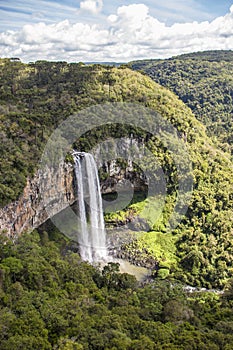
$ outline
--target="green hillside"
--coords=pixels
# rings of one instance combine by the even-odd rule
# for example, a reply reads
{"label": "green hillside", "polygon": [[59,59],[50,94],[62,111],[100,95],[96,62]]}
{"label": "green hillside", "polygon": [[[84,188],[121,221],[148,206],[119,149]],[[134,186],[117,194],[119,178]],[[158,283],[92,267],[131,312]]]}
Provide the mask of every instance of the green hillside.
{"label": "green hillside", "polygon": [[229,284],[223,294],[197,291],[193,293],[186,293],[181,285],[176,281],[168,281],[158,280],[143,286],[139,285],[134,276],[126,274],[119,274],[119,266],[114,263],[109,263],[101,270],[81,261],[71,244],[57,234],[53,234],[53,241],[50,240],[46,231],[40,236],[35,232],[29,235],[22,235],[15,244],[0,235],[0,350],[7,350],[91,350],[205,350],[209,349],[218,350],[230,350],[233,346],[233,337],[232,333],[233,319],[232,309],[233,297],[233,283]]}
{"label": "green hillside", "polygon": [[[232,173],[232,164],[227,154],[216,148],[215,144],[206,135],[204,126],[196,120],[190,109],[170,91],[162,87],[144,75],[125,67],[108,67],[97,65],[69,64],[62,62],[48,62],[42,61],[28,65],[2,58],[0,62],[1,93],[0,98],[0,130],[1,134],[0,171],[0,202],[2,206],[18,198],[23,189],[27,176],[32,175],[36,168],[46,141],[53,130],[70,115],[88,106],[110,102],[133,102],[149,107],[158,112],[176,128],[185,142],[189,152],[193,168],[194,189],[187,214],[175,231],[166,236],[166,225],[167,219],[174,209],[177,193],[177,171],[171,152],[155,137],[149,133],[143,135],[149,148],[161,164],[168,184],[168,189],[165,206],[159,223],[150,222],[151,235],[143,235],[135,242],[137,252],[146,248],[146,252],[165,269],[164,275],[175,276],[186,283],[209,287],[223,287],[232,274],[233,252],[232,227],[233,190]],[[87,150],[108,135],[119,137],[120,129],[116,125],[111,128],[107,125],[97,132],[91,132],[85,136],[84,140],[77,140],[77,145]],[[138,129],[131,130],[126,129],[122,130],[122,135],[133,134],[137,137],[144,132]],[[169,254],[166,250],[168,246],[163,242],[163,236],[169,247]],[[131,252],[135,247],[125,247]],[[133,213],[141,209],[139,205]]]}
{"label": "green hillside", "polygon": [[191,108],[197,119],[206,125],[208,134],[212,136],[216,136],[221,143],[222,148],[231,152],[233,151],[233,51],[207,51],[182,55],[168,59],[162,60],[154,60],[136,61],[129,64],[133,69],[143,71],[158,83],[176,93],[180,98],[184,102]]}

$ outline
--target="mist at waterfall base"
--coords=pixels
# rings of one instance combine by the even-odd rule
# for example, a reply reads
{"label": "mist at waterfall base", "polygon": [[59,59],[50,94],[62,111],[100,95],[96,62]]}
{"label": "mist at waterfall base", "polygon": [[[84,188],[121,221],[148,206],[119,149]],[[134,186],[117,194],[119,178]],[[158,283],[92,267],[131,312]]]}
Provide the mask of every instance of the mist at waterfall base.
{"label": "mist at waterfall base", "polygon": [[94,159],[91,154],[82,152],[73,152],[75,164],[74,166],[77,184],[78,212],[79,217],[78,224],[78,241],[80,249],[80,255],[82,259],[91,263],[102,261],[106,261],[108,257],[106,242],[106,234],[103,214],[101,193],[97,167]]}
{"label": "mist at waterfall base", "polygon": [[120,272],[124,273],[126,272],[135,276],[139,281],[143,281],[148,275],[148,271],[145,267],[135,266],[129,262],[122,259],[115,259],[108,254],[106,233],[103,212],[102,199],[97,167],[94,159],[92,155],[88,153],[74,151],[73,153],[75,174],[76,178],[76,185],[78,201],[78,237],[77,237],[79,245],[80,255],[83,260],[92,263],[96,263],[115,262],[119,263]]}

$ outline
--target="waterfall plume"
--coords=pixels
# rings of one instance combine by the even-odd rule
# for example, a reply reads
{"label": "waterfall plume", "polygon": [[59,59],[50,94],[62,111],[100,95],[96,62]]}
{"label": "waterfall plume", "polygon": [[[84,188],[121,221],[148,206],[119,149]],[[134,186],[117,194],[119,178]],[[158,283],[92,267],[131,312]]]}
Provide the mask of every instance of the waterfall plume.
{"label": "waterfall plume", "polygon": [[93,157],[91,154],[83,152],[78,152],[74,151],[73,154],[75,165],[74,164],[78,202],[78,239],[80,250],[81,259],[91,262],[106,260],[107,256],[106,239],[106,234],[103,215],[102,202],[97,166]]}

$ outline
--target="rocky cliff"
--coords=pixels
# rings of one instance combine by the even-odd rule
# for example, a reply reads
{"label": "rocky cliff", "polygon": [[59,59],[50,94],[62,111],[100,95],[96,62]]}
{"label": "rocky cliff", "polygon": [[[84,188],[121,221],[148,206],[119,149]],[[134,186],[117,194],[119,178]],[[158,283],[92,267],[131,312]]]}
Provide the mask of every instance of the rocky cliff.
{"label": "rocky cliff", "polygon": [[10,236],[16,236],[25,230],[29,231],[36,228],[48,219],[48,212],[55,214],[59,212],[75,201],[75,195],[73,179],[73,168],[71,164],[67,164],[62,162],[57,170],[47,168],[45,172],[38,170],[33,179],[28,179],[22,195],[17,201],[10,204],[0,210],[0,225],[1,231],[3,231]]}
{"label": "rocky cliff", "polygon": [[97,162],[97,166],[100,170],[101,184],[101,189],[102,193],[108,193],[121,191],[127,190],[130,186],[135,191],[139,191],[141,190],[146,191],[147,185],[147,180],[143,168],[137,167],[137,165],[141,162],[144,166],[143,157],[149,153],[144,150],[146,150],[143,139],[138,139],[131,137],[121,137],[123,138],[112,139],[108,139],[96,147],[93,151],[94,156]]}
{"label": "rocky cliff", "polygon": [[[0,210],[0,228],[9,236],[15,237],[24,231],[30,231],[38,227],[48,219],[57,214],[72,204],[76,201],[76,194],[73,164],[61,162],[57,169],[52,169],[47,167],[44,171],[38,170],[33,179],[28,178],[27,183],[22,195],[17,201],[10,204]],[[130,186],[130,192],[146,189],[146,179],[142,172],[135,172],[134,161],[143,155],[142,146],[143,148],[143,142],[129,138],[123,138],[116,141],[104,143],[103,147],[98,146],[92,151],[97,162],[97,166],[100,170],[100,174],[105,174],[101,179],[101,193],[121,192],[128,191]]]}

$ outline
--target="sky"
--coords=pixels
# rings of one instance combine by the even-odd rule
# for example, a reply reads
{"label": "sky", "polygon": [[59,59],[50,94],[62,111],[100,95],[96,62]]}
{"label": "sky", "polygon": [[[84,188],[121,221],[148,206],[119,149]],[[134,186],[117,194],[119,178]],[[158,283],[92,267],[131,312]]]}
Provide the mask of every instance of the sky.
{"label": "sky", "polygon": [[208,50],[226,50],[233,49],[233,0],[162,0],[129,0],[125,1],[95,0],[9,0],[0,0],[0,57],[18,57],[24,62],[34,61],[44,59],[52,61],[83,62],[127,62],[138,59],[167,58],[184,53]]}

